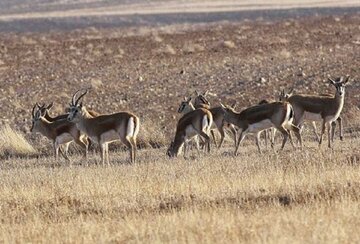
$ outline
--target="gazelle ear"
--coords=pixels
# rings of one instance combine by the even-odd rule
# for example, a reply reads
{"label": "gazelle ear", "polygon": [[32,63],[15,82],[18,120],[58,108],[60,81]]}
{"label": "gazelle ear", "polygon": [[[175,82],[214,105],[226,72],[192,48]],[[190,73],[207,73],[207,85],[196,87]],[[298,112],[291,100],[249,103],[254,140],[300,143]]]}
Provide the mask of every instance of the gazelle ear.
{"label": "gazelle ear", "polygon": [[329,84],[336,85],[336,82],[330,77],[329,76],[328,81],[331,83]]}
{"label": "gazelle ear", "polygon": [[51,102],[47,107],[46,109],[49,110],[53,107],[53,102]]}
{"label": "gazelle ear", "polygon": [[343,83],[345,86],[348,82],[350,78],[350,77],[351,76],[347,75],[343,82]]}
{"label": "gazelle ear", "polygon": [[190,96],[187,100],[186,98],[186,102],[190,102],[192,98]]}
{"label": "gazelle ear", "polygon": [[203,94],[203,96],[207,96],[209,92],[209,90],[206,90]]}
{"label": "gazelle ear", "polygon": [[66,108],[65,109],[65,113],[70,113],[70,108],[68,107]]}
{"label": "gazelle ear", "polygon": [[293,94],[294,88],[293,86],[289,91],[288,94],[290,96]]}

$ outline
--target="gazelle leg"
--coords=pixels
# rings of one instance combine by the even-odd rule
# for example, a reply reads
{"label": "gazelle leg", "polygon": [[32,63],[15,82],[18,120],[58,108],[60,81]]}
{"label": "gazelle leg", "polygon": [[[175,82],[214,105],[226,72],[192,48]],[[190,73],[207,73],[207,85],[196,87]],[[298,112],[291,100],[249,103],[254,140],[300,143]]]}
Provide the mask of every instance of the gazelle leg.
{"label": "gazelle leg", "polygon": [[344,136],[343,133],[343,127],[342,118],[340,117],[338,117],[337,122],[338,120],[340,135],[340,140],[342,141]]}
{"label": "gazelle leg", "polygon": [[322,123],[322,128],[320,137],[319,142],[319,148],[321,146],[323,138],[323,135],[325,132],[326,123],[324,119]]}
{"label": "gazelle leg", "polygon": [[[200,142],[199,144],[200,137],[199,136],[195,136],[194,138],[195,144],[197,151],[198,155],[200,155]],[[206,143],[204,142],[203,146],[204,145],[205,148]]]}
{"label": "gazelle leg", "polygon": [[286,143],[288,139],[289,135],[288,131],[282,126],[281,126],[277,128],[282,134],[283,135],[283,139],[282,144],[280,150],[283,150]]}
{"label": "gazelle leg", "polygon": [[109,143],[106,143],[105,146],[105,151],[106,157],[107,165],[110,165],[109,156]]}
{"label": "gazelle leg", "polygon": [[205,144],[207,148],[207,152],[210,153],[210,138],[204,131],[200,131],[199,135],[205,139]]}
{"label": "gazelle leg", "polygon": [[238,138],[237,143],[238,143],[235,149],[234,155],[237,156],[237,154],[239,147],[241,143],[244,139],[247,133],[244,131],[246,130],[242,130],[240,134],[239,139]]}
{"label": "gazelle leg", "polygon": [[65,144],[65,148],[64,153],[62,153],[64,157],[67,161],[71,162],[71,161],[68,154],[68,149],[71,142],[69,142]]}
{"label": "gazelle leg", "polygon": [[135,163],[136,163],[136,156],[137,148],[136,137],[131,137],[130,139],[130,143],[131,143],[133,148],[132,155],[132,162]]}
{"label": "gazelle leg", "polygon": [[303,146],[302,139],[300,131],[300,128],[292,124],[291,127],[291,131],[293,131],[298,140],[298,141],[300,145],[300,149],[302,149]]}
{"label": "gazelle leg", "polygon": [[270,142],[271,140],[271,147],[274,148],[275,141],[276,131],[277,131],[276,128],[272,127],[271,130],[271,135],[272,133],[271,137]]}
{"label": "gazelle leg", "polygon": [[316,122],[314,121],[312,121],[311,123],[312,125],[314,135],[315,134],[317,142],[321,141],[320,140],[319,136],[317,132]]}
{"label": "gazelle leg", "polygon": [[121,139],[124,144],[125,144],[129,151],[130,159],[131,163],[133,163],[133,149],[134,151],[133,145],[130,141],[130,139],[131,138],[127,137],[123,139]]}
{"label": "gazelle leg", "polygon": [[216,147],[218,147],[215,135],[213,128],[212,130],[211,128],[210,132],[212,136],[215,146]]}
{"label": "gazelle leg", "polygon": [[221,135],[220,140],[220,144],[219,144],[218,148],[222,148],[221,147],[223,144],[225,138],[225,134],[224,127],[219,127],[218,129],[220,133],[220,137]]}
{"label": "gazelle leg", "polygon": [[55,161],[58,162],[59,160],[59,151],[60,147],[56,141],[54,143],[54,149],[55,157]]}
{"label": "gazelle leg", "polygon": [[[268,132],[266,128],[263,132],[264,132],[264,136],[265,146],[266,150],[268,147]],[[261,132],[260,133],[261,135]],[[259,136],[260,138],[260,135]]]}
{"label": "gazelle leg", "polygon": [[98,144],[100,145],[101,157],[102,164],[104,167],[105,163],[105,159],[106,149],[106,145],[107,144],[103,143]]}
{"label": "gazelle leg", "polygon": [[[258,151],[261,155],[262,151],[261,153],[260,141],[260,138],[262,131],[260,131],[256,133],[256,144],[258,148]],[[265,132],[265,137],[266,135],[266,130]]]}
{"label": "gazelle leg", "polygon": [[332,127],[331,128],[331,141],[334,142],[335,133],[336,125],[336,121],[332,121],[334,122],[331,122]]}
{"label": "gazelle leg", "polygon": [[232,132],[234,139],[234,144],[236,148],[237,142],[237,131],[234,125],[230,124],[230,131]]}
{"label": "gazelle leg", "polygon": [[329,122],[327,124],[328,129],[327,127],[328,137],[328,147],[331,148],[331,143],[332,139],[331,136],[332,128],[332,124],[333,123]]}
{"label": "gazelle leg", "polygon": [[75,139],[75,143],[76,143],[84,149],[84,157],[87,161],[88,149],[89,144],[87,138],[88,137],[80,137]]}
{"label": "gazelle leg", "polygon": [[185,160],[186,158],[186,154],[188,147],[188,143],[186,140],[183,145],[183,151],[184,149],[183,156]]}

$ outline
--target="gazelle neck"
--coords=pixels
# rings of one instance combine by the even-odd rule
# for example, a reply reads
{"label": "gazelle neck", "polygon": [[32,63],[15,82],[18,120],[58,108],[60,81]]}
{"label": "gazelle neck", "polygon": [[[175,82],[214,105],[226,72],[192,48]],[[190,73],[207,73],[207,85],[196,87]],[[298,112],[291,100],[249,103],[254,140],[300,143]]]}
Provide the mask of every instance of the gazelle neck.
{"label": "gazelle neck", "polygon": [[54,139],[52,133],[51,124],[53,123],[49,122],[46,118],[40,118],[40,120],[38,126],[38,130],[41,134],[50,139]]}
{"label": "gazelle neck", "polygon": [[195,107],[194,106],[190,101],[185,108],[184,107],[183,113],[188,113],[195,110]]}

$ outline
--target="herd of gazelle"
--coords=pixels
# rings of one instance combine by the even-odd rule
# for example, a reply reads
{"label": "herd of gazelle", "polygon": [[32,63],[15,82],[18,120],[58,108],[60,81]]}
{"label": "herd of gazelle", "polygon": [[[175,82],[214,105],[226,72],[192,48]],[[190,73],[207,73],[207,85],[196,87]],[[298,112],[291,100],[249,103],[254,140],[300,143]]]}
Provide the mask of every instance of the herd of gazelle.
{"label": "herd of gazelle", "polygon": [[[346,84],[349,80],[349,76],[334,80],[330,78],[328,80],[336,89],[335,95],[293,95],[292,91],[287,93],[283,90],[278,101],[274,102],[262,101],[257,105],[246,108],[239,113],[235,111],[234,106],[223,105],[211,108],[207,98],[207,93],[197,93],[193,104],[190,98],[186,98],[180,104],[178,112],[183,114],[177,123],[175,136],[167,151],[167,155],[171,157],[179,155],[184,147],[184,157],[188,148],[188,142],[194,139],[199,153],[199,137],[204,143],[208,153],[210,150],[210,133],[216,145],[214,130],[218,130],[221,136],[218,148],[223,145],[225,134],[225,128],[229,128],[234,137],[235,151],[235,156],[241,144],[247,134],[251,133],[256,134],[256,144],[261,154],[260,135],[264,130],[267,134],[271,134],[270,139],[273,145],[275,133],[277,130],[283,135],[282,150],[289,138],[294,148],[291,132],[297,137],[301,149],[302,143],[301,130],[305,121],[311,122],[320,146],[326,129],[328,134],[328,146],[329,148],[334,137],[335,120],[339,122],[341,141],[343,137],[342,128],[342,121],[340,115],[344,104],[345,88]],[[49,139],[53,141],[56,161],[59,157],[59,152],[68,160],[68,147],[72,140],[84,149],[84,156],[87,160],[87,154],[90,141],[100,145],[101,159],[102,163],[109,162],[108,143],[119,140],[129,149],[131,162],[135,162],[137,145],[136,140],[140,127],[140,120],[136,115],[130,112],[121,112],[110,114],[98,114],[87,109],[82,102],[82,98],[87,94],[87,90],[82,92],[78,90],[73,96],[66,114],[55,117],[49,115],[52,104],[47,106],[36,103],[32,110],[32,132],[39,132]],[[321,121],[322,125],[320,136],[317,135],[315,121]],[[62,145],[66,148],[63,152]],[[237,138],[238,130],[240,134]]]}

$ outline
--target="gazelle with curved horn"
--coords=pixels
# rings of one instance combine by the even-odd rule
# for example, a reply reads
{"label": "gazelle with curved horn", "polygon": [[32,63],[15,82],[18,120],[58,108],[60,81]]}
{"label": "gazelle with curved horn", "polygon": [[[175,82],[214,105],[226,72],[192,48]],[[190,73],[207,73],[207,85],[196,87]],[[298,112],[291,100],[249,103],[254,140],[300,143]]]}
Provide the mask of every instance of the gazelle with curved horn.
{"label": "gazelle with curved horn", "polygon": [[[52,141],[54,146],[55,158],[58,162],[59,156],[59,151],[63,156],[66,160],[70,161],[68,154],[68,149],[70,142],[75,141],[79,145],[85,150],[84,157],[87,158],[87,154],[88,144],[86,137],[80,133],[75,124],[70,122],[65,119],[56,120],[51,122],[47,120],[41,110],[39,109],[35,112],[36,107],[39,107],[39,105],[35,104],[32,110],[32,126],[30,130],[32,132],[38,132]],[[61,145],[65,144],[65,152],[62,152]]]}
{"label": "gazelle with curved horn", "polygon": [[134,163],[136,159],[136,140],[140,127],[140,121],[138,117],[132,113],[128,112],[121,112],[104,115],[100,115],[96,117],[91,116],[85,106],[83,106],[82,102],[79,103],[80,99],[87,94],[87,90],[76,99],[77,94],[81,91],[78,91],[73,95],[69,110],[68,120],[76,123],[78,129],[88,136],[93,141],[100,145],[102,162],[104,165],[105,159],[109,165],[109,158],[108,145],[109,143],[117,140],[121,140],[129,150],[130,154],[130,160]]}
{"label": "gazelle with curved horn", "polygon": [[[212,113],[213,117],[213,122],[214,122],[211,130],[210,131],[215,144],[218,148],[221,148],[225,138],[225,127],[229,128],[234,137],[234,143],[236,147],[237,133],[237,132],[234,126],[230,124],[229,126],[224,119],[224,114],[223,110],[221,106],[211,108],[209,102],[206,97],[209,92],[208,90],[200,94],[198,91],[194,91],[197,95],[194,100],[194,104],[193,107],[194,109],[199,108],[203,108],[207,109]],[[182,102],[182,104],[181,104],[178,112],[182,112],[180,110],[181,106],[187,110],[182,109],[183,113],[186,111],[191,111],[192,107],[187,103]],[[214,130],[215,128],[219,131],[220,135],[220,142],[218,145],[215,136]],[[234,108],[235,106],[235,102],[232,106]]]}
{"label": "gazelle with curved horn", "polygon": [[[349,76],[338,78],[336,81],[329,77],[328,80],[336,89],[335,95],[331,97],[332,96],[306,95],[293,95],[288,97],[287,101],[290,102],[293,107],[295,115],[294,116],[294,124],[297,126],[301,126],[304,121],[322,121],[322,128],[319,140],[319,146],[321,145],[323,136],[325,132],[326,126],[328,131],[328,147],[331,148],[331,134],[333,123],[339,118],[344,104],[345,90],[346,85],[349,80]],[[340,130],[342,130],[342,123],[340,126]]]}
{"label": "gazelle with curved horn", "polygon": [[237,141],[237,144],[235,150],[235,154],[236,156],[240,145],[248,133],[256,133],[256,144],[260,153],[261,153],[260,143],[259,145],[260,134],[263,130],[268,129],[274,127],[278,130],[283,134],[283,140],[281,150],[283,149],[289,136],[292,142],[291,134],[289,132],[290,130],[294,132],[299,141],[302,147],[302,141],[300,133],[299,128],[293,125],[292,122],[294,113],[290,103],[284,102],[275,102],[271,103],[253,106],[246,109],[239,113],[235,112],[231,107],[227,106],[221,105],[225,113],[224,117],[226,121],[238,127],[242,131]]}
{"label": "gazelle with curved horn", "polygon": [[[187,146],[187,142],[193,138],[193,137],[198,135],[202,137],[205,141],[206,146],[209,153],[210,151],[210,138],[208,135],[210,129],[213,122],[213,118],[211,113],[208,109],[200,108],[187,113],[180,118],[177,124],[177,126],[174,140],[171,144],[167,151],[167,155],[170,157],[178,156],[181,151],[182,147],[184,147],[184,157],[186,156]],[[199,148],[196,149],[199,151]]]}

